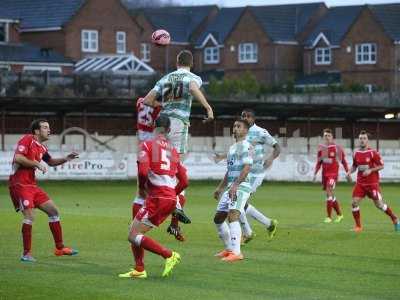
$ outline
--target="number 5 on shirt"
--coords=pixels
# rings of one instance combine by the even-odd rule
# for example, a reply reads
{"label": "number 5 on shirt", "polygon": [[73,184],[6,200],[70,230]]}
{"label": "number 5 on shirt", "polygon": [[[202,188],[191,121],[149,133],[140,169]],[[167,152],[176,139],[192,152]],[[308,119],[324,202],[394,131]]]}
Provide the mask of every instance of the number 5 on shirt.
{"label": "number 5 on shirt", "polygon": [[[171,162],[169,156],[167,155],[167,151],[165,149],[161,149],[161,164],[160,168],[163,170],[169,171],[170,170]],[[169,152],[168,154],[170,154]]]}

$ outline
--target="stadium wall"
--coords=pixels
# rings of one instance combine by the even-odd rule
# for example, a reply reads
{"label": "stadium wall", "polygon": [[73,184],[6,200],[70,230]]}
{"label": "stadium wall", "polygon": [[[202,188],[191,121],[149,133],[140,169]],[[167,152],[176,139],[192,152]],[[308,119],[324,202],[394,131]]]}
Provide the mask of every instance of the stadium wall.
{"label": "stadium wall", "polygon": [[[136,159],[136,154],[132,153],[114,152],[82,152],[78,160],[71,161],[61,166],[55,167],[50,167],[48,172],[45,175],[37,173],[39,180],[88,180],[124,180],[132,179],[137,176]],[[312,181],[316,155],[292,154],[282,153],[278,159],[276,159],[273,165],[266,173],[265,178],[269,181],[300,181],[307,182]],[[189,178],[193,180],[212,179],[222,179],[226,170],[226,162],[214,163],[213,152],[190,152],[184,163],[188,170]],[[381,173],[382,180],[387,182],[400,181],[400,162],[397,155],[382,154],[385,164],[385,168]],[[0,158],[0,179],[6,180],[11,172],[11,163],[14,152],[2,152]],[[341,169],[340,181],[344,181],[345,177]],[[56,157],[63,153],[51,153]],[[351,156],[348,156],[349,163],[351,163]],[[355,173],[352,178],[355,179]]]}
{"label": "stadium wall", "polygon": [[[99,135],[95,134],[90,137],[86,137],[86,150],[89,152],[102,152],[107,151],[129,153],[136,153],[137,149],[137,140],[136,135],[128,136]],[[221,136],[213,137],[207,136],[197,137],[189,136],[189,152],[201,153],[202,152],[226,152],[233,141],[229,134],[230,128],[225,128],[226,136]],[[288,138],[276,136],[275,137],[279,142],[284,153],[291,154],[307,154],[309,149],[311,154],[317,151],[318,146],[322,141],[321,137],[316,136],[309,139],[302,137],[292,137]],[[78,134],[70,134],[63,137],[59,135],[52,135],[48,145],[50,151],[84,151],[84,135]],[[394,139],[390,140],[379,140],[380,152],[390,154],[400,154],[400,139]],[[13,151],[17,142],[22,136],[15,134],[5,135],[5,151]],[[351,155],[351,140],[347,139],[336,139],[336,142],[346,148],[349,155]],[[372,147],[377,148],[378,141],[373,139],[369,141]],[[357,140],[354,140],[354,144],[357,145]]]}
{"label": "stadium wall", "polygon": [[[309,124],[305,119],[293,119],[289,120],[281,119],[264,119],[260,118],[256,123],[260,126],[268,129],[271,134],[281,137],[313,137],[320,136],[323,129],[328,128],[333,129],[337,138],[350,139],[357,136],[359,130],[366,130],[371,133],[373,139],[378,138],[382,140],[399,140],[400,124],[397,120],[392,121],[374,120],[363,120],[359,121],[327,119],[312,119]],[[125,114],[119,116],[95,115],[88,115],[85,119],[83,115],[73,114],[45,114],[35,115],[7,114],[5,120],[5,134],[23,134],[29,126],[33,119],[43,117],[49,119],[53,134],[59,134],[64,130],[70,127],[80,127],[92,134],[121,136],[119,135],[132,136],[136,133],[133,109]],[[226,130],[232,126],[234,117],[218,118],[214,126],[210,125],[205,125],[197,118],[192,120],[190,128],[191,135],[195,137],[210,136],[222,136],[226,135]]]}

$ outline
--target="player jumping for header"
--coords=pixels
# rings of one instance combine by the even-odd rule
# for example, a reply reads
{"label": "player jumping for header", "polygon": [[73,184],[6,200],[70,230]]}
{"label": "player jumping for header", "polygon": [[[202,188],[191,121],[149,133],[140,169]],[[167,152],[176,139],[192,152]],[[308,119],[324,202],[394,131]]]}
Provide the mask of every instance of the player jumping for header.
{"label": "player jumping for header", "polygon": [[[207,100],[201,91],[202,81],[200,77],[190,72],[193,65],[193,54],[188,50],[183,50],[177,55],[176,70],[164,76],[159,80],[151,91],[145,96],[144,104],[155,107],[160,106],[162,107],[160,115],[169,117],[171,122],[171,128],[168,137],[171,142],[183,159],[187,152],[188,132],[192,103],[193,98],[200,102],[207,112],[207,117],[204,122],[211,122],[214,118],[213,111]],[[173,219],[171,224],[166,231],[175,236],[179,240],[185,240],[180,228],[177,219]],[[184,204],[186,200],[183,194],[181,193],[179,202]]]}

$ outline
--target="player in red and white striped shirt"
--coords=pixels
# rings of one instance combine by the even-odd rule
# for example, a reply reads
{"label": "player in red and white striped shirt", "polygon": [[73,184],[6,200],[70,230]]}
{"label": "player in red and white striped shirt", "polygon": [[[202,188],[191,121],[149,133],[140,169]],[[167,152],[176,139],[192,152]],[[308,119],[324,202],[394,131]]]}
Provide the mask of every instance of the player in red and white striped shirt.
{"label": "player in red and white striped shirt", "polygon": [[144,268],[144,250],[152,252],[161,256],[166,259],[164,272],[161,276],[168,276],[171,272],[173,267],[180,262],[180,255],[164,247],[154,240],[144,234],[155,227],[158,227],[176,208],[177,197],[188,185],[188,181],[186,170],[180,161],[179,155],[177,151],[168,140],[166,136],[170,129],[170,119],[165,116],[160,116],[156,121],[155,138],[141,144],[138,163],[138,174],[139,188],[142,194],[147,194],[144,206],[138,211],[132,224],[128,238],[132,245],[132,250],[136,264],[134,270],[120,275],[120,277],[141,278],[146,278],[147,274]]}
{"label": "player in red and white striped shirt", "polygon": [[375,150],[369,147],[368,133],[364,130],[359,133],[359,143],[360,148],[354,152],[353,159],[353,163],[351,171],[352,173],[358,170],[356,183],[353,190],[352,198],[352,211],[355,222],[354,232],[361,232],[362,230],[360,211],[359,204],[363,198],[367,197],[373,200],[376,207],[384,212],[390,217],[394,225],[395,231],[400,231],[400,223],[398,218],[384,201],[381,192],[379,181],[379,171],[384,168],[384,164],[379,153]]}
{"label": "player in red and white striped shirt", "polygon": [[336,197],[334,192],[339,173],[339,161],[343,166],[343,167],[346,172],[348,181],[352,180],[351,179],[348,166],[343,148],[334,142],[333,133],[331,129],[328,128],[323,130],[323,135],[324,143],[319,145],[317,157],[317,162],[315,168],[314,176],[313,180],[315,181],[320,168],[322,167],[322,183],[323,189],[326,193],[326,206],[327,216],[324,220],[324,223],[332,223],[332,210],[334,209],[337,215],[336,219],[333,221],[337,223],[341,222],[343,218],[339,202]]}
{"label": "player in red and white striped shirt", "polygon": [[[162,106],[152,107],[144,104],[144,98],[139,98],[136,103],[137,119],[137,134],[138,150],[141,143],[151,140],[154,136],[153,132],[155,125],[155,121],[158,117]],[[145,195],[139,195],[139,188],[137,193],[133,202],[132,203],[132,218],[133,220],[137,213],[144,203]]]}
{"label": "player in red and white striped shirt", "polygon": [[[155,121],[159,116],[162,106],[158,106],[154,107],[144,104],[144,98],[139,98],[136,104],[137,116],[137,128],[138,150],[141,143],[152,140],[154,136],[153,132],[155,128]],[[179,225],[179,217],[186,223],[190,223],[190,219],[186,216],[183,210],[186,200],[183,194],[178,196],[177,208],[176,213],[173,214],[171,218],[171,223],[167,230],[167,232],[174,236],[178,241],[184,241],[185,239],[183,234]],[[132,204],[132,219],[134,219],[137,213],[144,203],[146,196],[139,193],[140,189],[138,187],[136,196]]]}

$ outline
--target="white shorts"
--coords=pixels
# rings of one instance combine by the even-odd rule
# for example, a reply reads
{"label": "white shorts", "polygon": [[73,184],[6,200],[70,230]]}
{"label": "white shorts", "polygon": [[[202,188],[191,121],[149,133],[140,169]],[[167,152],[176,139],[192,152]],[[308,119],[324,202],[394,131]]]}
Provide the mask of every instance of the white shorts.
{"label": "white shorts", "polygon": [[188,133],[188,131],[189,125],[184,123],[182,120],[175,118],[170,118],[171,123],[170,132],[168,136],[169,139],[173,146],[175,147],[179,154],[183,154],[187,153]]}
{"label": "white shorts", "polygon": [[144,142],[153,139],[155,133],[141,130],[138,130],[137,133],[138,144],[139,143]]}
{"label": "white shorts", "polygon": [[217,206],[217,211],[226,212],[230,210],[237,210],[241,212],[242,213],[244,213],[244,208],[250,196],[249,192],[245,191],[239,187],[237,191],[237,199],[234,201],[231,200],[229,196],[229,192],[225,191],[222,195]]}
{"label": "white shorts", "polygon": [[259,175],[261,176],[254,176],[251,180],[251,192],[254,193],[255,193],[258,187],[262,185],[264,178],[265,174]]}
{"label": "white shorts", "polygon": [[136,196],[132,203],[133,204],[138,204],[143,206],[145,201],[146,200],[138,196]]}

